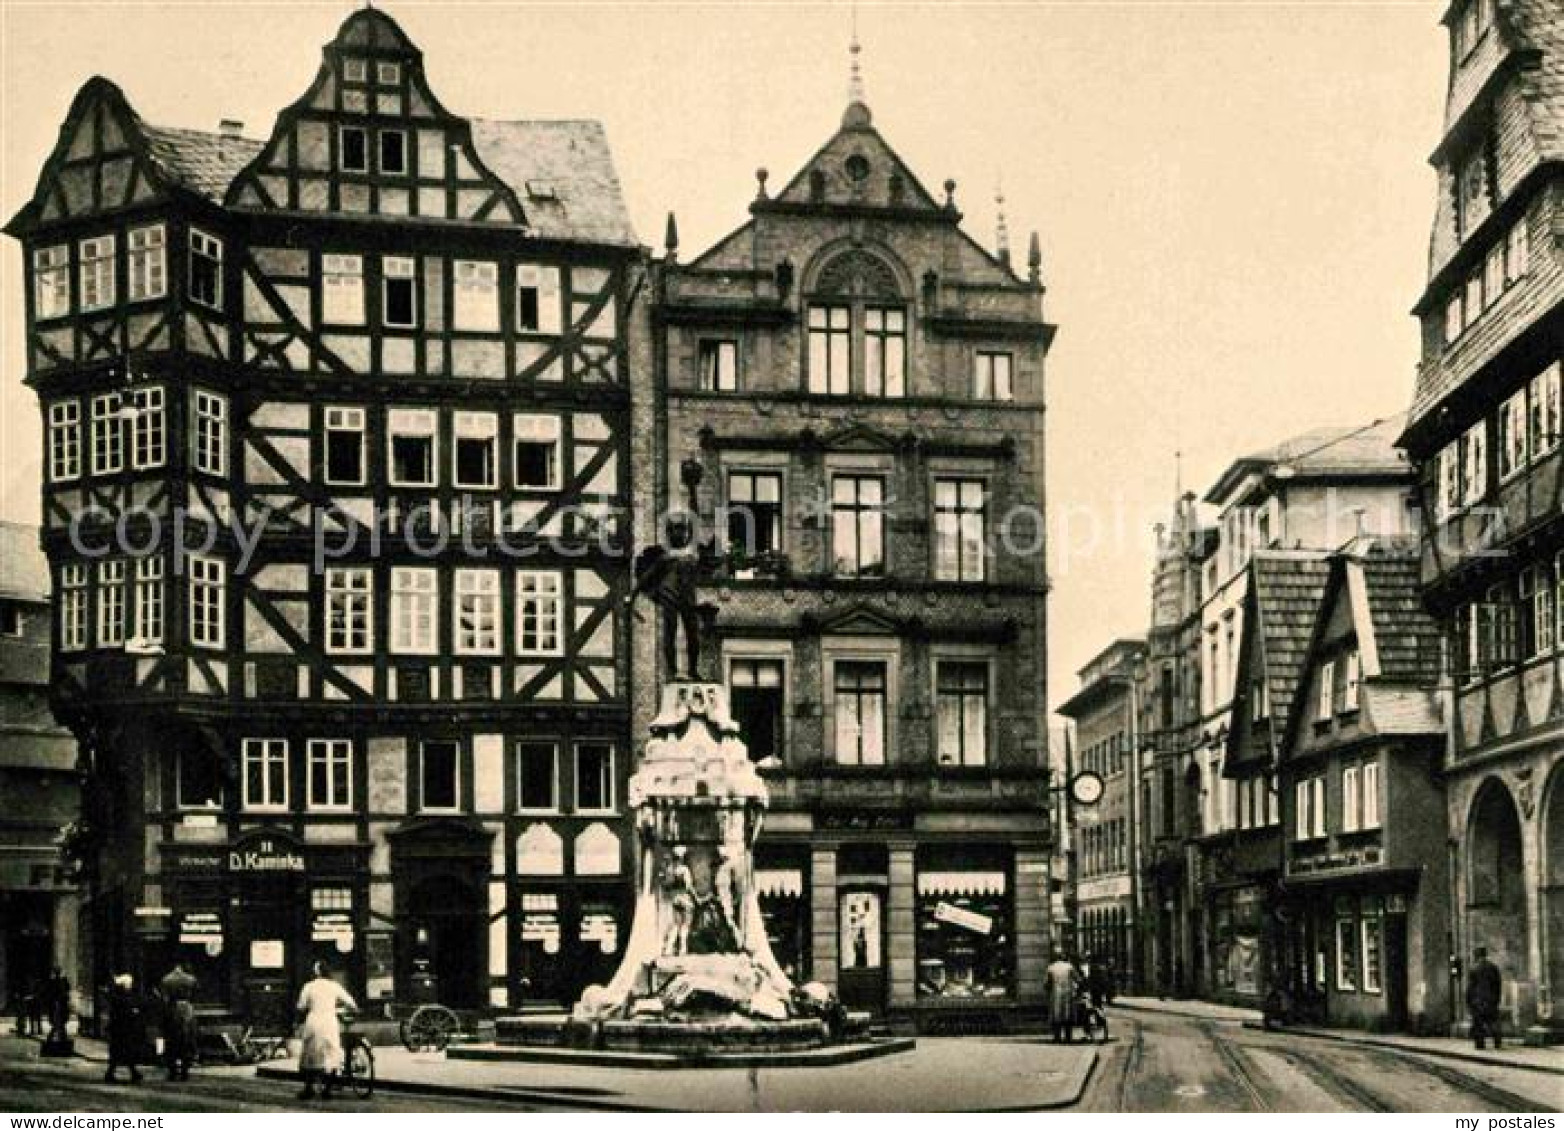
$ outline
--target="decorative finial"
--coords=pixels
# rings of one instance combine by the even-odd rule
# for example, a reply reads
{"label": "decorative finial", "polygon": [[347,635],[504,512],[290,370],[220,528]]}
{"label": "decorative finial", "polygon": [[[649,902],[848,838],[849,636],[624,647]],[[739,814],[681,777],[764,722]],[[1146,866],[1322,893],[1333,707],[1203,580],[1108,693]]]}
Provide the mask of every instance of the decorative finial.
{"label": "decorative finial", "polygon": [[665,230],[664,246],[667,258],[671,260],[676,259],[679,241],[676,214],[671,210],[668,214]]}
{"label": "decorative finial", "polygon": [[758,167],[755,172],[755,177],[757,181],[757,199],[766,199],[767,195],[767,191],[766,186],[769,175],[768,169],[764,167]]}
{"label": "decorative finial", "polygon": [[1042,255],[1038,233],[1034,230],[1030,235],[1028,257],[1029,278],[1032,283],[1036,284],[1041,282]]}
{"label": "decorative finial", "polygon": [[1005,200],[1001,178],[996,179],[996,254],[1000,262],[1008,269],[1011,263],[1008,227],[1004,208]]}
{"label": "decorative finial", "polygon": [[955,211],[954,193],[958,183],[953,179],[947,179],[944,183],[945,198],[944,207],[948,210]]}
{"label": "decorative finial", "polygon": [[852,35],[849,47],[850,57],[850,72],[847,105],[843,120],[843,127],[856,127],[870,125],[872,117],[867,105],[865,90],[860,61],[860,55],[862,50],[857,31],[857,9],[855,4],[852,9]]}

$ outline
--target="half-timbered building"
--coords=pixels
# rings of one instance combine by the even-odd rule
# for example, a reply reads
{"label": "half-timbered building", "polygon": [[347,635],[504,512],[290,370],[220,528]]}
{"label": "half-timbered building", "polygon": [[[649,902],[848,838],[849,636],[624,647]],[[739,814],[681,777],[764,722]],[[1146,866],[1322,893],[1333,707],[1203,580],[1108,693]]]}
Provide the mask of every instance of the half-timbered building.
{"label": "half-timbered building", "polygon": [[145,123],[112,81],[93,77],[76,96],[32,198],[6,229],[25,246],[29,382],[38,394],[45,433],[44,537],[57,591],[55,707],[87,748],[91,881],[100,966],[155,976],[179,957],[199,976],[202,1000],[254,1015],[327,958],[375,1008],[425,992],[458,1007],[515,1006],[521,997],[566,1000],[613,968],[626,920],[630,857],[623,820],[629,673],[624,637],[629,386],[624,328],[639,256],[601,126],[591,121],[482,121],[453,114],[430,89],[419,50],[383,11],[352,13],[323,51],[316,77],[261,140],[226,122],[214,133]]}
{"label": "half-timbered building", "polygon": [[1019,275],[1005,246],[992,253],[963,232],[951,182],[932,194],[879,133],[857,82],[839,129],[779,188],[761,171],[747,221],[704,253],[680,264],[672,222],[655,291],[653,328],[659,453],[654,486],[663,505],[680,505],[687,460],[703,469],[697,502],[726,563],[703,596],[714,609],[715,654],[749,748],[771,784],[771,809],[757,847],[757,883],[775,954],[798,980],[831,984],[848,1004],[930,1027],[1002,1023],[1040,1002],[1048,936],[1043,509],[1043,361],[1054,331],[1044,319],[1037,244]]}

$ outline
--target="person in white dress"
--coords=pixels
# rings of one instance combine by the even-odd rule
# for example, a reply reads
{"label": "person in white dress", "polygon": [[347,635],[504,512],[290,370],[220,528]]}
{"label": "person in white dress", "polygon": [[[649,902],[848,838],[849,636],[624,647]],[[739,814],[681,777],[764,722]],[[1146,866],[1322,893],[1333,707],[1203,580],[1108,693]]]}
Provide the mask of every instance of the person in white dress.
{"label": "person in white dress", "polygon": [[322,963],[316,963],[314,967],[315,977],[301,988],[296,1010],[302,1015],[300,1069],[305,1082],[300,1099],[314,1099],[318,1085],[322,1098],[330,1098],[333,1080],[343,1067],[343,1051],[339,1008],[357,1011],[356,1000],[337,982],[328,975]]}

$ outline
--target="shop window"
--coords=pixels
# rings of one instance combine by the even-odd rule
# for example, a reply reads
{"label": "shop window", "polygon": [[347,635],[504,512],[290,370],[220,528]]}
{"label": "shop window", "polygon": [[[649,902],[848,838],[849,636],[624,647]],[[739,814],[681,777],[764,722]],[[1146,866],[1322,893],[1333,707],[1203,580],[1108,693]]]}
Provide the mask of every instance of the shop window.
{"label": "shop window", "polygon": [[460,807],[460,745],[454,740],[427,740],[419,744],[419,807],[424,811],[454,811]]}
{"label": "shop window", "polygon": [[883,968],[883,926],[882,917],[883,901],[879,891],[850,891],[841,893],[839,907],[839,945],[840,965],[843,970],[877,970]]}
{"label": "shop window", "polygon": [[1382,939],[1383,922],[1376,906],[1365,900],[1361,922],[1362,990],[1367,993],[1381,993],[1383,952]]}
{"label": "shop window", "polygon": [[579,813],[613,813],[615,806],[614,753],[612,745],[605,743],[579,743],[575,748],[575,811]]}
{"label": "shop window", "polygon": [[517,784],[519,809],[532,812],[552,812],[558,810],[558,748],[555,743],[528,741],[517,745]]}
{"label": "shop window", "polygon": [[263,739],[247,738],[242,742],[242,758],[243,806],[250,810],[285,810],[288,804],[288,743],[286,739],[270,738]]}
{"label": "shop window", "polygon": [[735,658],[729,660],[729,689],[731,710],[752,762],[781,757],[785,706],[785,662],[779,658]]}
{"label": "shop window", "polygon": [[806,885],[807,859],[791,855],[775,856],[759,853],[756,862],[753,883],[772,953],[783,972],[797,984],[808,967],[812,926],[809,897]]}
{"label": "shop window", "polygon": [[981,851],[948,857],[944,854],[930,854],[918,863],[916,914],[917,972],[916,993],[921,998],[994,1000],[1014,994],[1014,959],[1013,906],[1008,861]]}
{"label": "shop window", "polygon": [[1353,992],[1357,989],[1358,952],[1356,923],[1349,907],[1345,912],[1338,907],[1336,923],[1336,961],[1335,982],[1338,991]]}

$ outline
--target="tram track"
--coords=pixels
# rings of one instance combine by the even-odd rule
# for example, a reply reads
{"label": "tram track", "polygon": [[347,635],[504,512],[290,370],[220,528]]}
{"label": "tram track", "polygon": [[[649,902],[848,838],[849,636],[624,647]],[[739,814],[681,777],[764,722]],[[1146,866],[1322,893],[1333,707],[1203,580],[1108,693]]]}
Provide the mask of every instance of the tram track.
{"label": "tram track", "polygon": [[1273,1109],[1257,1084],[1239,1052],[1217,1032],[1216,1027],[1210,1023],[1202,1023],[1199,1028],[1215,1050],[1219,1059],[1233,1078],[1237,1080],[1256,1111],[1269,1112]]}
{"label": "tram track", "polygon": [[1130,1038],[1126,1046],[1116,1091],[1117,1111],[1128,1112],[1132,1110],[1129,1105],[1131,1094],[1131,1081],[1134,1074],[1139,1069],[1144,1047],[1143,1025],[1137,1020],[1129,1020]]}

